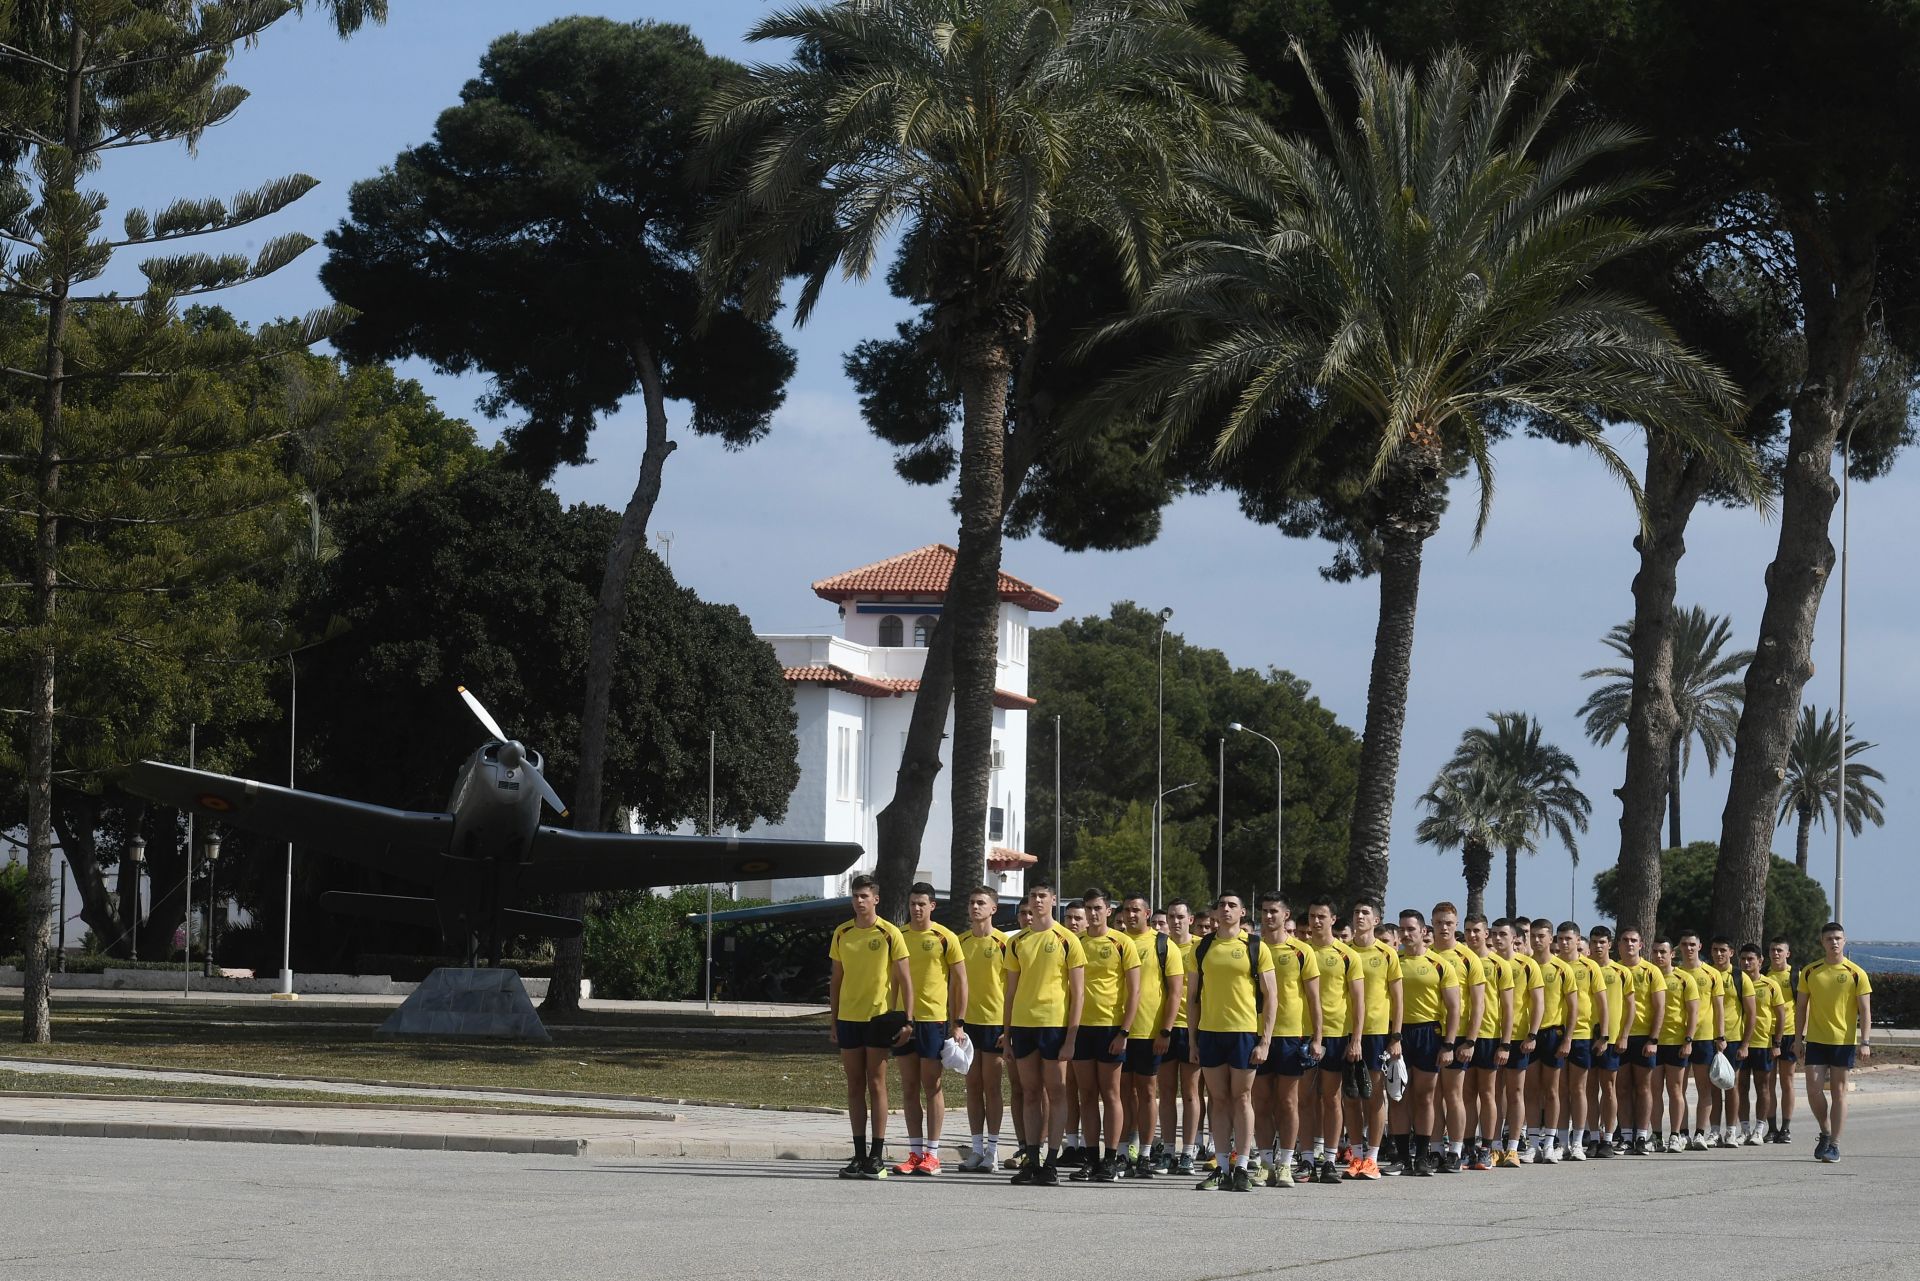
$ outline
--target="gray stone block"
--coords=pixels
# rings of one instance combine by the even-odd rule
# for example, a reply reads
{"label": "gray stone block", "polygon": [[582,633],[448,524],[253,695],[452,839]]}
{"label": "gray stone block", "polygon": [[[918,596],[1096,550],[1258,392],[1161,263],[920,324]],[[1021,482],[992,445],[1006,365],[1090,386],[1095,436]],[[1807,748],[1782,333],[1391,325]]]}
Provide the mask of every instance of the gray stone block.
{"label": "gray stone block", "polygon": [[378,1029],[377,1036],[465,1037],[550,1042],[552,1038],[540,1019],[517,972],[509,969],[475,969],[438,967]]}

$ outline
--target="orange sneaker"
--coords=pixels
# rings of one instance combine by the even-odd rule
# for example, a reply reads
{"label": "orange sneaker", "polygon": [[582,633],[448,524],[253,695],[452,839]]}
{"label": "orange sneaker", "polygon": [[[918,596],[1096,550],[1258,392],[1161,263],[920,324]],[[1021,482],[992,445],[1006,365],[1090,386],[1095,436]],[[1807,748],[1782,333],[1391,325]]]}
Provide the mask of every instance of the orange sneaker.
{"label": "orange sneaker", "polygon": [[1373,1158],[1363,1157],[1354,1164],[1355,1177],[1368,1180],[1377,1180],[1382,1176],[1377,1163]]}
{"label": "orange sneaker", "polygon": [[941,1173],[941,1162],[935,1153],[927,1152],[920,1157],[918,1167],[911,1173],[923,1176],[934,1176]]}
{"label": "orange sneaker", "polygon": [[918,1173],[925,1158],[922,1153],[914,1153],[909,1155],[907,1160],[894,1166],[894,1172],[901,1175],[912,1175]]}

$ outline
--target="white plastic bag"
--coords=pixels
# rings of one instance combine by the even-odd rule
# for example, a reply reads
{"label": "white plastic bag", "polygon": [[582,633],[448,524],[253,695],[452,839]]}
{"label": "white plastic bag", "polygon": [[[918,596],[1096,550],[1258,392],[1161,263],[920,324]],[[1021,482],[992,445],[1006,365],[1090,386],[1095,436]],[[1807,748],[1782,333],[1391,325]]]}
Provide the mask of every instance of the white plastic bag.
{"label": "white plastic bag", "polygon": [[974,1047],[970,1038],[949,1038],[943,1043],[941,1051],[941,1061],[947,1069],[964,1075],[970,1069],[974,1056]]}
{"label": "white plastic bag", "polygon": [[1390,1101],[1399,1102],[1405,1094],[1409,1079],[1407,1066],[1403,1055],[1389,1058],[1384,1073],[1384,1087]]}
{"label": "white plastic bag", "polygon": [[1736,1076],[1734,1067],[1724,1052],[1716,1052],[1710,1066],[1709,1075],[1709,1083],[1717,1090],[1724,1091],[1732,1089],[1736,1083]]}

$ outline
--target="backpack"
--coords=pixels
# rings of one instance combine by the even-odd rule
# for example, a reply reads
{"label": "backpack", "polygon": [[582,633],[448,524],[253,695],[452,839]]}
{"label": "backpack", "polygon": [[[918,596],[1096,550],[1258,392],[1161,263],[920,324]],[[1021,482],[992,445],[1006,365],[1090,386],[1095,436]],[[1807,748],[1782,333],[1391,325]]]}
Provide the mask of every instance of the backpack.
{"label": "backpack", "polygon": [[[1243,932],[1241,937],[1248,939],[1249,978],[1252,984],[1256,1011],[1262,1009],[1264,1004],[1262,987],[1259,981],[1259,944]],[[1210,934],[1199,942],[1194,958],[1193,990],[1196,1010],[1199,1004],[1200,985],[1204,975],[1204,958],[1216,936]],[[1164,980],[1164,945],[1161,949],[1162,971]]]}

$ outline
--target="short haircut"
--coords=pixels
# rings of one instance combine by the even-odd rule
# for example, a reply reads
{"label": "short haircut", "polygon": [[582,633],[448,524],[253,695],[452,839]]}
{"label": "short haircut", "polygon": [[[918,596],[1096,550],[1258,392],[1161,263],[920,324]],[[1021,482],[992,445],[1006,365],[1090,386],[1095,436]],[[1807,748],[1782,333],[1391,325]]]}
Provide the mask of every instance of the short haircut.
{"label": "short haircut", "polygon": [[1223,891],[1214,899],[1212,907],[1216,910],[1222,907],[1229,898],[1244,904],[1240,895],[1233,891]]}
{"label": "short haircut", "polygon": [[1697,930],[1690,927],[1681,930],[1676,936],[1676,943],[1685,941],[1686,939],[1691,938],[1698,942],[1702,938]]}
{"label": "short haircut", "polygon": [[1656,937],[1653,942],[1652,946],[1656,948],[1663,944],[1671,949],[1674,945],[1673,941],[1667,936],[1662,935]]}
{"label": "short haircut", "polygon": [[1844,933],[1844,928],[1838,921],[1829,921],[1821,927],[1819,933],[1823,936],[1830,933]]}
{"label": "short haircut", "polygon": [[1560,923],[1556,930],[1556,934],[1566,934],[1571,933],[1577,936],[1580,932],[1579,928],[1576,922],[1568,920]]}
{"label": "short haircut", "polygon": [[1726,946],[1731,949],[1734,946],[1732,941],[1728,936],[1722,935],[1715,935],[1710,942],[1710,946]]}
{"label": "short haircut", "polygon": [[1782,935],[1775,935],[1768,943],[1769,947],[1774,946],[1791,946],[1791,940]]}
{"label": "short haircut", "polygon": [[1183,898],[1176,898],[1169,901],[1159,910],[1169,912],[1175,907],[1187,907],[1191,911],[1191,905]]}
{"label": "short haircut", "polygon": [[1458,908],[1450,901],[1442,901],[1435,904],[1431,913],[1436,917],[1443,914],[1452,914],[1457,917],[1459,913]]}
{"label": "short haircut", "polygon": [[1151,901],[1148,895],[1143,892],[1136,891],[1125,894],[1122,899],[1123,905],[1137,901],[1151,908]]}
{"label": "short haircut", "polygon": [[909,898],[918,895],[923,895],[930,900],[937,899],[937,893],[934,886],[928,882],[921,881],[913,883],[909,892]]}
{"label": "short haircut", "polygon": [[1400,910],[1399,919],[1404,920],[1409,917],[1414,918],[1423,928],[1427,923],[1427,919],[1418,909],[1412,908]]}
{"label": "short haircut", "polygon": [[1097,899],[1103,903],[1110,902],[1109,896],[1106,890],[1099,886],[1091,886],[1084,891],[1079,902],[1082,906]]}
{"label": "short haircut", "polygon": [[879,881],[877,877],[868,873],[860,873],[853,876],[850,881],[850,893],[857,893],[863,889],[872,889],[877,892],[879,888]]}
{"label": "short haircut", "polygon": [[[1490,926],[1489,918],[1483,913],[1478,912],[1468,914],[1461,923],[1468,925],[1478,924],[1484,926]],[[1438,909],[1436,909],[1436,917],[1438,914]]]}
{"label": "short haircut", "polygon": [[1604,924],[1596,924],[1589,932],[1591,938],[1609,940],[1613,939],[1613,931]]}
{"label": "short haircut", "polygon": [[1026,882],[1025,894],[1030,897],[1036,893],[1043,891],[1057,896],[1057,889],[1051,881],[1042,878]]}
{"label": "short haircut", "polygon": [[1757,958],[1761,957],[1762,953],[1761,947],[1755,943],[1750,942],[1741,945],[1739,950],[1742,955],[1751,955]]}
{"label": "short haircut", "polygon": [[1261,909],[1271,903],[1279,903],[1283,908],[1289,906],[1282,892],[1277,890],[1262,891],[1258,896],[1257,904]]}
{"label": "short haircut", "polygon": [[1316,897],[1308,901],[1306,910],[1310,913],[1317,908],[1325,908],[1330,916],[1335,916],[1331,901],[1324,897]]}
{"label": "short haircut", "polygon": [[1490,931],[1496,931],[1503,928],[1511,930],[1513,923],[1509,918],[1503,916],[1492,921],[1489,927]]}
{"label": "short haircut", "polygon": [[1079,899],[1067,900],[1063,905],[1063,910],[1069,911],[1077,909],[1084,911],[1084,903]]}
{"label": "short haircut", "polygon": [[991,887],[981,885],[969,890],[968,899],[984,896],[997,903],[999,898],[998,891]]}
{"label": "short haircut", "polygon": [[1362,898],[1355,900],[1349,910],[1348,915],[1350,919],[1360,908],[1365,907],[1373,911],[1376,918],[1383,917],[1383,912],[1379,905],[1369,899]]}
{"label": "short haircut", "polygon": [[1532,929],[1540,929],[1553,930],[1553,922],[1548,918],[1533,918],[1530,924]]}

